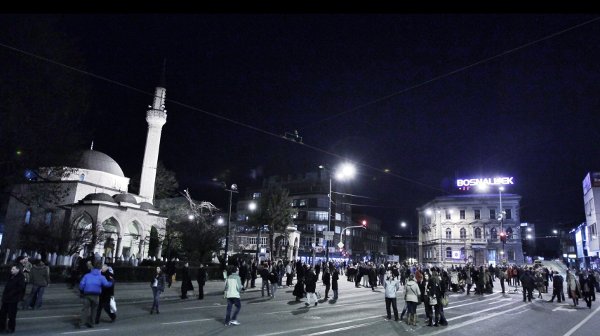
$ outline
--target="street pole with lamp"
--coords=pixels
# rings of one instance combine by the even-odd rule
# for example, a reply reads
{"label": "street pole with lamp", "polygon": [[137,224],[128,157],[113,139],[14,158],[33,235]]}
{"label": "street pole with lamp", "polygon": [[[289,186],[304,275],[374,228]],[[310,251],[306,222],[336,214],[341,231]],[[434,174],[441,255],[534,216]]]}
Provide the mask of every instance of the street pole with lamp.
{"label": "street pole with lamp", "polygon": [[504,213],[502,205],[502,192],[505,188],[501,186],[498,188],[499,192],[499,202],[500,210],[499,214],[500,222],[500,237],[502,244],[501,258],[504,259],[505,249],[506,235],[503,229],[503,225]]}
{"label": "street pole with lamp", "polygon": [[224,189],[230,193],[229,202],[229,208],[227,225],[226,232],[225,256],[225,264],[227,267],[228,263],[228,254],[229,246],[230,224],[231,220],[232,204],[232,196],[233,192],[238,193],[238,189],[236,184],[232,184],[230,188],[231,189]]}
{"label": "street pole with lamp", "polygon": [[[353,164],[349,163],[342,163],[336,170],[335,176],[337,180],[347,180],[353,178],[356,173],[356,168]],[[327,170],[329,173],[329,182],[328,205],[328,232],[332,231],[331,230],[331,223],[332,201],[332,172],[323,165],[319,165],[319,168]],[[328,264],[329,258],[329,247],[328,240],[325,240],[326,256],[326,261]],[[316,244],[316,224],[315,226],[314,239],[315,245],[313,248],[313,266],[314,264]]]}

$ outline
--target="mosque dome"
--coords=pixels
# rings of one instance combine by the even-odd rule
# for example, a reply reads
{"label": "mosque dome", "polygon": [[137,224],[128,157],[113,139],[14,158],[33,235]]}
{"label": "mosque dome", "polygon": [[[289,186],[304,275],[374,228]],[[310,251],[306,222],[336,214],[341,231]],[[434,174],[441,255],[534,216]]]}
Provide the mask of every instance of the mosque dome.
{"label": "mosque dome", "polygon": [[101,152],[94,150],[85,150],[77,152],[73,156],[70,165],[76,168],[86,169],[100,171],[108,173],[122,177],[124,177],[124,174],[121,168],[116,161],[107,155]]}
{"label": "mosque dome", "polygon": [[91,193],[93,194],[89,194],[83,198],[83,201],[90,200],[104,201],[108,202],[115,203],[115,199],[114,201],[113,197],[106,193]]}
{"label": "mosque dome", "polygon": [[137,204],[137,201],[135,197],[131,194],[124,193],[122,194],[117,194],[113,196],[114,201],[120,202],[124,202],[128,203]]}

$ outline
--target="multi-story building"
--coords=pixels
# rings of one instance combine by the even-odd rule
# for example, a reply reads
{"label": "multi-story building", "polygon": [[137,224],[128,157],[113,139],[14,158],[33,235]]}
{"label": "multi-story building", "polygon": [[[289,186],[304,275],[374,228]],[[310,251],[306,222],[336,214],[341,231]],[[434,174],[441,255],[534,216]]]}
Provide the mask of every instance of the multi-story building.
{"label": "multi-story building", "polygon": [[[327,171],[321,169],[317,171],[293,176],[273,176],[264,180],[262,188],[249,189],[247,193],[238,200],[236,208],[235,223],[231,224],[236,226],[235,232],[234,247],[240,247],[247,251],[256,250],[256,242],[258,238],[258,231],[245,224],[252,210],[250,204],[257,204],[264,190],[269,184],[278,184],[289,191],[292,207],[298,210],[293,224],[300,233],[297,255],[304,261],[312,261],[313,253],[317,260],[326,258],[328,247],[329,259],[347,258],[338,246],[343,229],[352,225],[352,209],[350,203],[349,191],[351,187],[348,183],[336,183],[329,175]],[[268,241],[268,228],[264,227],[261,233],[261,248],[266,252]],[[326,242],[324,232],[333,232],[333,239]],[[284,238],[281,243],[286,251],[289,247],[289,242]],[[331,209],[329,199],[330,185],[332,190]]]}
{"label": "multi-story building", "polygon": [[514,194],[500,193],[478,193],[438,197],[418,208],[419,224],[419,259],[421,263],[449,266],[453,264],[460,264],[471,263],[476,265],[499,264],[503,262],[519,264],[523,262],[522,244],[520,230],[519,209],[521,196]]}
{"label": "multi-story building", "polygon": [[400,262],[407,262],[408,264],[412,264],[418,261],[419,255],[419,249],[418,240],[413,236],[409,236],[395,235],[390,237],[390,241],[389,252],[392,255],[397,255]]}
{"label": "multi-story building", "polygon": [[353,214],[353,229],[347,229],[344,235],[345,252],[355,261],[365,261],[369,260],[377,262],[382,262],[387,261],[389,241],[389,234],[382,230],[381,225],[381,221],[365,214]]}
{"label": "multi-story building", "polygon": [[586,218],[586,232],[588,257],[590,262],[595,263],[600,255],[600,239],[598,236],[598,220],[600,216],[600,172],[590,172],[585,177],[583,181],[583,186],[584,206]]}

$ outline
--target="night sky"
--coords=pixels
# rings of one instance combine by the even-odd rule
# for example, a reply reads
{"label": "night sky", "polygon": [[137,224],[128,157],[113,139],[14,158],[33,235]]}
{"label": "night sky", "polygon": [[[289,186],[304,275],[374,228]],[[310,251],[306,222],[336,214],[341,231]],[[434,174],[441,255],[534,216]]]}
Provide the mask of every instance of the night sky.
{"label": "night sky", "polygon": [[[587,171],[600,171],[600,18],[592,14],[457,14],[329,14],[325,13],[251,14],[113,14],[61,15],[55,27],[74,42],[87,67],[79,75],[87,77],[91,87],[89,142],[94,141],[94,149],[108,154],[118,162],[129,178],[140,172],[147,128],[144,117],[166,60],[167,122],[163,129],[159,159],[177,175],[181,189],[188,188],[195,198],[210,201],[225,209],[228,195],[209,182],[214,176],[239,185],[241,190],[259,184],[266,175],[300,173],[322,164],[334,166],[345,158],[358,163],[359,175],[352,183],[353,194],[370,197],[353,199],[357,211],[381,218],[390,233],[400,233],[399,222],[405,220],[416,228],[416,208],[435,197],[457,192],[454,183],[455,178],[513,176],[516,183],[505,191],[521,195],[521,221],[535,223],[542,232],[554,226],[584,222],[582,181]],[[304,146],[280,137],[296,129],[303,139]],[[30,57],[15,52],[13,57]],[[48,67],[62,67],[47,62]]]}

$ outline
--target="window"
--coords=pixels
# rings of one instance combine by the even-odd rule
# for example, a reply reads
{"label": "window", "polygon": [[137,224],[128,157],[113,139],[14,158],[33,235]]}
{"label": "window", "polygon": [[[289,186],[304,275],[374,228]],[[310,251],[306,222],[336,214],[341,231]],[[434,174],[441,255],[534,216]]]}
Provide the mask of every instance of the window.
{"label": "window", "polygon": [[505,215],[505,219],[512,219],[511,209],[505,209],[504,211]]}
{"label": "window", "polygon": [[507,257],[509,261],[514,261],[515,259],[515,251],[513,249],[509,249],[508,251],[508,255]]}
{"label": "window", "polygon": [[446,239],[452,239],[452,232],[450,228],[446,229]]}
{"label": "window", "polygon": [[465,247],[464,249],[464,247],[460,249],[460,258],[464,260],[466,259]]}
{"label": "window", "polygon": [[46,225],[50,225],[52,221],[52,213],[53,212],[49,211],[47,213],[46,211],[45,218],[45,223]]}
{"label": "window", "polygon": [[453,248],[450,247],[446,248],[446,258],[452,258],[452,249]]}
{"label": "window", "polygon": [[461,228],[460,231],[460,238],[462,239],[466,239],[467,237],[466,230],[465,228]]}
{"label": "window", "polygon": [[451,220],[451,212],[449,210],[445,210],[445,216],[446,220]]}
{"label": "window", "polygon": [[30,224],[31,216],[31,211],[28,209],[25,214],[24,221],[25,224]]}
{"label": "window", "polygon": [[459,211],[460,217],[460,219],[463,220],[465,219],[465,210],[461,210]]}
{"label": "window", "polygon": [[511,227],[508,227],[506,230],[506,236],[508,240],[512,239],[513,237],[513,231]]}
{"label": "window", "polygon": [[492,228],[490,231],[490,236],[492,240],[496,240],[497,238],[497,232],[496,228]]}
{"label": "window", "polygon": [[596,223],[594,223],[588,226],[590,240],[591,238],[592,240],[597,238],[597,232]]}
{"label": "window", "polygon": [[261,193],[260,192],[256,192],[252,194],[252,199],[259,199],[261,197]]}
{"label": "window", "polygon": [[298,206],[301,207],[305,207],[307,203],[307,200],[305,199],[302,199],[298,200]]}
{"label": "window", "polygon": [[308,211],[308,218],[306,219],[311,220],[325,221],[327,220],[328,212],[326,211]]}
{"label": "window", "polygon": [[496,213],[495,209],[490,209],[490,214],[489,218],[492,219],[496,219]]}
{"label": "window", "polygon": [[479,209],[475,210],[474,211],[474,217],[477,221],[477,219],[481,219],[481,214]]}
{"label": "window", "polygon": [[482,237],[482,233],[481,235],[482,231],[481,228],[475,228],[475,238],[477,239],[481,239]]}

